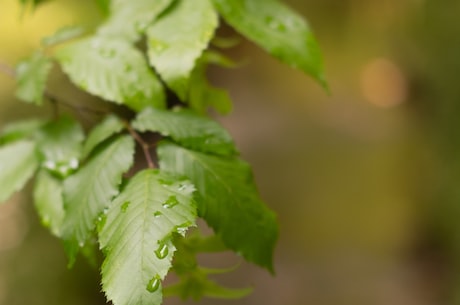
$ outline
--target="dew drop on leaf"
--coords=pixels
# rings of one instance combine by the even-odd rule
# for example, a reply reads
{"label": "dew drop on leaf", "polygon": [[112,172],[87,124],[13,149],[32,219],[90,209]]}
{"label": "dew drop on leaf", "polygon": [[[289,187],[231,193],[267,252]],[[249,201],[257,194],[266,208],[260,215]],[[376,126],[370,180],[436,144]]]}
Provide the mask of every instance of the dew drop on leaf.
{"label": "dew drop on leaf", "polygon": [[188,224],[184,224],[176,227],[176,232],[183,236],[184,236],[187,230],[190,225],[187,223]]}
{"label": "dew drop on leaf", "polygon": [[168,48],[168,45],[165,43],[157,40],[151,39],[149,42],[149,43],[153,50],[155,50],[157,52],[162,52]]}
{"label": "dew drop on leaf", "polygon": [[275,18],[271,16],[267,16],[265,19],[266,24],[272,29],[275,30],[282,32],[284,32],[286,29],[285,25],[281,22]]}
{"label": "dew drop on leaf", "polygon": [[101,216],[100,214],[97,220],[97,230],[100,232],[102,230],[106,223],[107,219],[107,218],[106,214],[102,213],[101,212]]}
{"label": "dew drop on leaf", "polygon": [[159,249],[155,250],[155,255],[158,257],[156,258],[162,259],[166,258],[168,256],[169,250],[168,246],[164,243],[160,243],[158,248]]}
{"label": "dew drop on leaf", "polygon": [[162,212],[158,211],[154,212],[153,214],[155,218],[160,218],[158,217],[162,216]]}
{"label": "dew drop on leaf", "polygon": [[54,161],[48,160],[44,162],[44,167],[47,169],[52,171],[56,169],[56,163]]}
{"label": "dew drop on leaf", "polygon": [[127,201],[123,203],[121,207],[121,212],[124,213],[126,212],[130,204],[130,203],[131,202]]}
{"label": "dew drop on leaf", "polygon": [[146,290],[152,293],[157,291],[160,287],[160,277],[157,275],[151,279],[147,285]]}
{"label": "dew drop on leaf", "polygon": [[171,195],[173,196],[170,196],[166,202],[162,205],[163,207],[168,209],[173,207],[177,205],[178,203],[179,205],[179,202],[176,197],[177,196]]}
{"label": "dew drop on leaf", "polygon": [[74,158],[72,158],[69,162],[69,164],[70,168],[74,169],[74,170],[78,168],[79,164],[79,163],[78,159]]}

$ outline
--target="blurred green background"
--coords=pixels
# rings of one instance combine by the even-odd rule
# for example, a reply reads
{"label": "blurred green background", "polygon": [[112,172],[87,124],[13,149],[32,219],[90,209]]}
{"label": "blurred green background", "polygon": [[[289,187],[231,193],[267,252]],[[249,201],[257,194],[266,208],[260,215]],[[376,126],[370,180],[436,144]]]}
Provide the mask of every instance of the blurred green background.
{"label": "blurred green background", "polygon": [[[201,304],[378,305],[417,305],[460,304],[460,132],[460,89],[458,77],[460,70],[460,0],[292,0],[285,1],[308,18],[322,47],[326,64],[326,72],[332,92],[329,96],[308,77],[281,64],[245,40],[227,54],[247,64],[233,70],[211,69],[209,74],[214,84],[228,88],[236,105],[231,116],[219,118],[235,138],[244,158],[252,164],[262,197],[278,215],[281,231],[275,257],[276,277],[244,262],[234,274],[222,276],[218,280],[233,287],[253,286],[256,290],[249,297],[237,301],[203,300]],[[42,228],[32,207],[29,192],[22,192],[0,207],[0,305],[79,305],[106,304],[100,293],[98,272],[81,259],[73,270],[66,270],[66,259],[60,243]],[[44,3],[35,13],[21,12],[15,0],[0,0],[0,62],[12,65],[38,47],[41,38],[52,33],[61,26],[82,23],[90,28],[103,18],[92,0],[61,0]],[[14,81],[0,73],[0,126],[15,119],[48,114],[51,109],[33,107],[14,99]],[[50,89],[75,102],[89,99],[65,83],[65,78],[58,73],[50,80]],[[230,255],[203,257],[203,265],[229,266],[240,260]],[[164,304],[180,304],[179,300],[170,298]]]}

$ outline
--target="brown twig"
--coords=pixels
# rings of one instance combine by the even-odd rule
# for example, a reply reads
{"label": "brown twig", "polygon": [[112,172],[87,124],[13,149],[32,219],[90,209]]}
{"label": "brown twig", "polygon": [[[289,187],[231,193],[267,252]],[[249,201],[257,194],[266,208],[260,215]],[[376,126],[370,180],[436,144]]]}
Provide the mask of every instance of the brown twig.
{"label": "brown twig", "polygon": [[125,121],[124,123],[127,129],[131,135],[142,148],[149,168],[153,169],[155,166],[152,157],[150,153],[150,149],[151,145],[148,144],[150,143],[145,142],[143,138],[135,131],[129,123],[130,122]]}

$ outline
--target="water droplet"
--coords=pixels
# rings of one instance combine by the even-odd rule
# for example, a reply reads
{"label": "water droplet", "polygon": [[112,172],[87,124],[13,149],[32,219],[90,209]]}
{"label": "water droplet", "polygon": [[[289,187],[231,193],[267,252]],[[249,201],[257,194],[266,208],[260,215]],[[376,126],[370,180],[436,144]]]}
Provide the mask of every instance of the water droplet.
{"label": "water droplet", "polygon": [[44,216],[42,219],[42,224],[46,227],[50,226],[50,218],[48,216]]}
{"label": "water droplet", "polygon": [[267,16],[265,19],[266,24],[271,28],[271,29],[283,32],[286,30],[286,27],[282,22],[271,16]]}
{"label": "water droplet", "polygon": [[158,248],[159,249],[155,250],[155,255],[156,253],[157,258],[162,259],[166,258],[168,256],[169,250],[168,246],[166,244],[162,243],[160,243]]}
{"label": "water droplet", "polygon": [[165,43],[154,39],[150,39],[149,42],[150,47],[156,52],[160,53],[161,52],[162,52],[168,48],[168,45]]}
{"label": "water droplet", "polygon": [[176,229],[177,233],[178,233],[183,236],[184,236],[187,231],[188,227],[188,225],[180,225],[182,226],[177,226]]}
{"label": "water droplet", "polygon": [[124,213],[126,212],[130,204],[130,203],[131,202],[127,201],[123,203],[121,207],[121,212]]}
{"label": "water droplet", "polygon": [[134,25],[137,32],[142,33],[144,32],[148,24],[146,22],[142,21],[136,21]]}
{"label": "water droplet", "polygon": [[157,211],[153,213],[154,217],[157,218],[158,218],[163,215],[162,212],[158,211]]}
{"label": "water droplet", "polygon": [[177,196],[171,195],[173,196],[170,196],[166,202],[162,205],[163,207],[168,209],[173,207],[177,205],[178,203],[179,205],[179,202],[176,197]]}
{"label": "water droplet", "polygon": [[160,277],[157,275],[151,279],[147,285],[146,290],[152,293],[157,291],[160,287]]}
{"label": "water droplet", "polygon": [[45,160],[44,167],[50,170],[55,170],[57,166],[56,167],[56,163],[50,160],[47,160],[46,162]]}
{"label": "water droplet", "polygon": [[101,232],[106,223],[107,219],[107,218],[106,214],[102,213],[101,213],[98,218],[97,221],[97,231],[100,232]]}
{"label": "water droplet", "polygon": [[79,164],[79,163],[78,159],[74,158],[72,158],[69,163],[70,168],[74,169],[74,170],[78,168]]}
{"label": "water droplet", "polygon": [[61,177],[67,177],[72,171],[72,169],[66,164],[62,164],[61,166],[60,164],[57,170]]}
{"label": "water droplet", "polygon": [[83,90],[87,90],[88,86],[87,82],[88,81],[84,80],[80,82],[80,86]]}

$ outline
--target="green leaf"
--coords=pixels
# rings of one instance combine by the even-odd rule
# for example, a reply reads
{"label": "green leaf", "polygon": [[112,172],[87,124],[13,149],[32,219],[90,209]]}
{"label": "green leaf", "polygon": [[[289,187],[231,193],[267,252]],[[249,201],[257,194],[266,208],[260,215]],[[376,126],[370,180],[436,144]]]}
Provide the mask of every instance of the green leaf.
{"label": "green leaf", "polygon": [[164,136],[170,137],[175,141],[186,147],[200,151],[224,155],[235,155],[237,152],[231,137],[225,129],[212,119],[198,115],[186,110],[171,111],[148,108],[139,114],[137,118],[132,124],[134,128],[142,132],[147,131],[158,132]]}
{"label": "green leaf", "polygon": [[73,175],[67,178],[64,183],[64,201],[66,213],[63,225],[62,233],[65,244],[70,260],[70,266],[74,262],[78,249],[83,246],[95,227],[96,221],[104,209],[108,207],[111,201],[119,192],[119,186],[122,181],[122,174],[126,172],[133,163],[134,147],[134,142],[132,138],[128,136],[121,136],[116,139],[102,146],[97,153],[93,155],[91,159]]}
{"label": "green leaf", "polygon": [[42,161],[42,166],[59,177],[64,178],[71,174],[78,168],[84,134],[80,124],[74,119],[70,117],[64,116],[55,121],[52,121],[43,126],[38,132],[36,136],[38,148]]}
{"label": "green leaf", "polygon": [[188,177],[196,186],[201,198],[197,201],[199,213],[221,238],[228,247],[239,253],[248,260],[273,271],[272,258],[278,232],[277,224],[274,213],[265,206],[257,192],[250,167],[248,164],[234,157],[221,157],[208,155],[181,147],[171,143],[165,142],[158,147],[158,153],[160,160],[160,165],[163,170]]}
{"label": "green leaf", "polygon": [[113,115],[109,115],[100,123],[94,128],[88,136],[83,148],[83,157],[87,157],[98,145],[108,139],[112,136],[122,131],[124,128],[123,122],[117,117]]}
{"label": "green leaf", "polygon": [[196,216],[196,208],[192,198],[194,189],[191,183],[157,171],[149,169],[140,172],[130,180],[119,196],[114,201],[109,209],[105,223],[100,232],[100,245],[106,256],[102,269],[102,285],[107,297],[116,305],[159,305],[162,301],[162,294],[161,283],[171,266],[171,261],[175,248],[171,241],[173,233],[184,235],[188,227],[194,225]]}
{"label": "green leaf", "polygon": [[35,152],[35,143],[28,141],[19,141],[0,148],[0,204],[6,200],[15,192],[21,189],[32,176],[38,165],[38,159]]}
{"label": "green leaf", "polygon": [[41,42],[42,46],[47,47],[65,42],[76,38],[83,35],[85,33],[85,29],[83,27],[79,26],[66,26],[57,30],[53,35],[49,36],[43,38]]}
{"label": "green leaf", "polygon": [[211,40],[218,25],[218,16],[210,0],[182,0],[177,2],[170,10],[150,26],[146,30],[148,41],[148,53],[150,62],[155,68],[166,83],[183,101],[186,100],[189,89],[189,80],[196,61],[200,56]]}
{"label": "green leaf", "polygon": [[62,66],[63,70],[67,73],[73,82],[87,92],[116,103],[126,105],[137,112],[148,106],[164,108],[165,104],[165,98],[162,85],[154,73],[150,70],[142,53],[125,41],[100,37],[81,40],[64,46],[56,52],[56,56]]}
{"label": "green leaf", "polygon": [[52,61],[40,51],[36,51],[33,55],[19,63],[16,68],[17,87],[16,94],[17,97],[22,100],[29,103],[33,103],[37,105],[42,105],[43,97],[45,91],[47,79],[52,67]]}
{"label": "green leaf", "polygon": [[285,5],[276,0],[264,0],[262,4],[259,0],[213,0],[216,7],[225,20],[227,22],[239,32],[260,46],[272,55],[291,66],[299,69],[309,74],[317,80],[325,87],[327,87],[323,72],[323,66],[321,54],[319,47],[314,36],[305,20],[301,16]]}
{"label": "green leaf", "polygon": [[40,170],[35,179],[34,195],[34,200],[36,209],[44,226],[49,228],[52,233],[56,236],[60,236],[62,223],[64,216],[64,206],[62,194],[62,182],[45,170]]}
{"label": "green leaf", "polygon": [[11,123],[4,127],[0,135],[0,144],[4,144],[8,143],[22,139],[27,138],[33,135],[46,123],[44,120],[36,119],[28,119],[30,120],[18,121]]}
{"label": "green leaf", "polygon": [[209,279],[204,274],[196,273],[191,276],[185,277],[178,283],[167,287],[164,290],[165,297],[178,295],[183,300],[190,298],[197,301],[204,297],[223,299],[239,299],[248,295],[252,292],[253,288],[245,288],[237,289],[224,287]]}
{"label": "green leaf", "polygon": [[211,106],[222,114],[228,114],[233,108],[232,102],[227,91],[213,86],[209,82],[206,74],[206,70],[208,62],[208,57],[206,52],[203,57],[199,59],[191,77],[188,103],[192,109],[201,114],[205,114],[208,109]]}
{"label": "green leaf", "polygon": [[133,42],[137,41],[149,25],[172,4],[176,0],[128,0],[112,0],[111,7],[111,13],[109,18],[98,30],[98,35],[119,38],[128,41]]}

